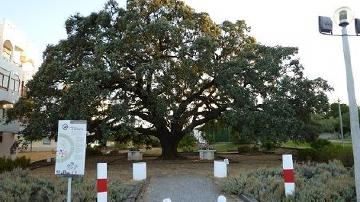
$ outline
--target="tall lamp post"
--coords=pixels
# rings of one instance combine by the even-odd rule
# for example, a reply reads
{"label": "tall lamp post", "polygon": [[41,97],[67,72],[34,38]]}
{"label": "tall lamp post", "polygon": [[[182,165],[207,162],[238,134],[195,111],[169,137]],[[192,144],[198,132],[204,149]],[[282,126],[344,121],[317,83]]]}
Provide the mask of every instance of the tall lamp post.
{"label": "tall lamp post", "polygon": [[358,107],[356,101],[354,86],[354,81],[352,72],[350,52],[349,47],[348,36],[358,36],[360,33],[360,19],[355,19],[355,29],[356,35],[348,35],[346,27],[353,21],[351,10],[347,7],[342,7],[335,11],[334,19],[336,23],[337,22],[341,28],[341,35],[334,35],[332,29],[332,22],[331,17],[319,16],[319,29],[320,33],[327,35],[334,36],[341,36],[343,44],[343,52],[345,63],[347,83],[347,87],[349,103],[351,134],[353,150],[354,162],[355,183],[356,189],[356,194],[357,202],[360,202],[360,132],[358,112]]}

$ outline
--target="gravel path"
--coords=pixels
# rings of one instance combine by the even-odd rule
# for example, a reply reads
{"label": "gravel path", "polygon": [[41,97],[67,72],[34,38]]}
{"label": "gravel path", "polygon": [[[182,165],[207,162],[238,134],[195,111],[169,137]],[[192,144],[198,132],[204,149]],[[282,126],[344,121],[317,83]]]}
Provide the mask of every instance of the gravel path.
{"label": "gravel path", "polygon": [[166,198],[170,198],[172,202],[216,202],[217,198],[220,194],[220,190],[214,183],[211,179],[205,176],[193,175],[176,175],[172,176],[162,176],[152,177],[150,180],[143,198],[145,202],[162,202]]}

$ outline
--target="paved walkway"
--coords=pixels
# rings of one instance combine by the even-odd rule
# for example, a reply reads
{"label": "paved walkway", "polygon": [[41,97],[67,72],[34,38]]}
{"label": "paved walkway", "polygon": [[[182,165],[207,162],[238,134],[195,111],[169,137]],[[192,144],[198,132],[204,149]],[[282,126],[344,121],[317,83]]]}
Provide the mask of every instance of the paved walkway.
{"label": "paved walkway", "polygon": [[[221,194],[220,190],[211,179],[205,176],[193,175],[176,175],[172,176],[159,176],[150,178],[149,183],[142,199],[146,202],[162,202],[166,198],[170,198],[172,202],[217,202],[217,197]],[[232,201],[231,199],[226,201]]]}

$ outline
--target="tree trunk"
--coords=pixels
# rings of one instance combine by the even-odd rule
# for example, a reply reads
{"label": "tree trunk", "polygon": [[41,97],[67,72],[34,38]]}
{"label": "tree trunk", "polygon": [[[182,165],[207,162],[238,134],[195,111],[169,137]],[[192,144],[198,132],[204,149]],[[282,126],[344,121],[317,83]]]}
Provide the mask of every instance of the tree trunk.
{"label": "tree trunk", "polygon": [[177,148],[179,141],[179,140],[172,135],[166,135],[166,136],[161,138],[160,141],[160,142],[162,149],[162,153],[161,158],[163,159],[167,159],[172,160],[170,159],[175,159],[178,157],[177,152]]}

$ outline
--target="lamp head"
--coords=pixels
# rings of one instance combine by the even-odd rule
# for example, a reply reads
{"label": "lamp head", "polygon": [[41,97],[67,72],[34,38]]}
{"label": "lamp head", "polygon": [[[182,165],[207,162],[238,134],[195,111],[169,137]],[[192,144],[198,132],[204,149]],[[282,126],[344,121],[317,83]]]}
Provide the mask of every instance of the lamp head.
{"label": "lamp head", "polygon": [[339,24],[339,26],[344,27],[346,27],[353,19],[353,14],[350,8],[348,7],[341,7],[335,11],[334,18],[335,22]]}
{"label": "lamp head", "polygon": [[318,18],[319,22],[319,32],[323,34],[332,34],[333,25],[332,21],[330,17],[323,16],[319,16]]}

